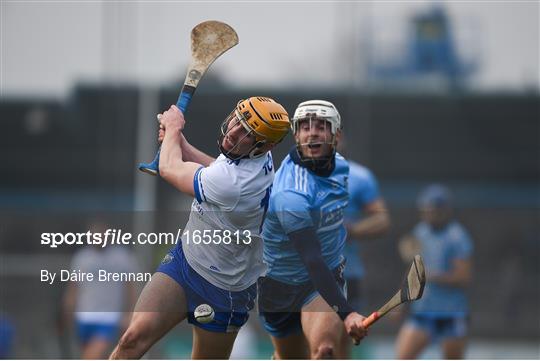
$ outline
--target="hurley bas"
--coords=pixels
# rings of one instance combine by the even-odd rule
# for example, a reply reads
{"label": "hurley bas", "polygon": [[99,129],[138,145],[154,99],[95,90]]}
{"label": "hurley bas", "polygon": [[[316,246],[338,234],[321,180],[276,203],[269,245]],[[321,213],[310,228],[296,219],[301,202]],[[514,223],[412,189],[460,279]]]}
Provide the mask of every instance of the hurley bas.
{"label": "hurley bas", "polygon": [[58,272],[52,272],[41,269],[41,282],[46,282],[52,285],[55,281],[64,282],[111,282],[148,282],[151,278],[151,273],[145,272],[110,272],[101,268],[96,272],[83,272],[80,270],[69,270],[63,269]]}

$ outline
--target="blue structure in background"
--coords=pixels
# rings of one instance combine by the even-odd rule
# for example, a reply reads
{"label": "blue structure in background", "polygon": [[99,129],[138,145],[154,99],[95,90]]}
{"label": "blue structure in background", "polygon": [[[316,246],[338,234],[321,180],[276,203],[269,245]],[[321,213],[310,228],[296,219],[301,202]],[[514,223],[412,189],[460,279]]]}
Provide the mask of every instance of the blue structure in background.
{"label": "blue structure in background", "polygon": [[414,16],[412,20],[410,35],[406,45],[406,53],[401,57],[402,61],[384,64],[376,64],[372,62],[369,66],[369,78],[374,82],[394,83],[406,80],[411,81],[416,85],[421,85],[422,80],[430,76],[435,76],[442,81],[450,88],[454,89],[463,87],[467,78],[477,69],[476,62],[467,63],[461,59],[456,49],[455,43],[450,22],[445,10],[440,6],[434,6],[428,12]]}

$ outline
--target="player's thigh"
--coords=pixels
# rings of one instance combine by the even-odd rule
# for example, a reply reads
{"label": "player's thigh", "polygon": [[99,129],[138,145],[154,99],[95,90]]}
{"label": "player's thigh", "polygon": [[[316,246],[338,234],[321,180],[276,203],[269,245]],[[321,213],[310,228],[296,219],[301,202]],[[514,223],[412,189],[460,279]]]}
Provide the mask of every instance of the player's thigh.
{"label": "player's thigh", "polygon": [[341,336],[340,340],[340,344],[338,350],[337,357],[341,359],[350,359],[351,357],[352,347],[354,344],[352,338],[347,334],[345,328]]}
{"label": "player's thigh", "polygon": [[407,323],[403,325],[398,334],[396,342],[396,355],[397,359],[413,359],[417,358],[422,351],[428,344],[430,340],[430,336],[427,332],[422,330]]}
{"label": "player's thigh", "polygon": [[316,352],[317,348],[321,346],[328,346],[333,348],[335,355],[339,354],[339,349],[342,337],[345,331],[344,324],[337,314],[324,300],[320,295],[319,295],[302,308],[301,322],[303,331],[307,340],[312,353]]}
{"label": "player's thigh", "polygon": [[158,339],[164,334],[177,324],[186,318],[187,312],[187,308],[186,297],[183,289],[177,282],[167,275],[157,271],[152,277],[151,281],[147,283],[138,299],[128,330],[136,328],[140,335],[154,339]]}
{"label": "player's thigh", "polygon": [[302,332],[294,334],[283,337],[279,337],[271,336],[272,343],[275,351],[274,356],[275,359],[309,359],[310,355],[307,340]]}
{"label": "player's thigh", "polygon": [[193,329],[193,336],[192,359],[229,359],[237,334],[237,332],[214,332],[202,329],[202,328],[194,326]]}
{"label": "player's thigh", "polygon": [[439,321],[439,328],[438,330],[443,354],[446,359],[461,359],[464,355],[466,344],[466,337],[468,329],[468,317],[464,316],[457,316]]}
{"label": "player's thigh", "polygon": [[444,359],[462,359],[464,355],[466,344],[466,337],[459,337],[457,338],[446,338],[442,340],[441,344],[443,356]]}

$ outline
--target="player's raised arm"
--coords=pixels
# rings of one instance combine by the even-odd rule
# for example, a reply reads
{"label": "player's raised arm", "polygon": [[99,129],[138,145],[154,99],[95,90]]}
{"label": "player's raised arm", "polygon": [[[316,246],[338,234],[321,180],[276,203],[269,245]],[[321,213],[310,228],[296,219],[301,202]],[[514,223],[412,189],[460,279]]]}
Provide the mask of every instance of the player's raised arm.
{"label": "player's raised arm", "polygon": [[196,172],[202,165],[197,163],[184,161],[183,158],[181,143],[181,133],[184,127],[185,123],[184,117],[181,111],[173,104],[169,110],[165,111],[160,119],[160,125],[164,127],[165,133],[162,144],[159,168],[159,172],[162,178],[182,192],[192,196],[195,195],[193,183],[193,179]]}
{"label": "player's raised arm", "polygon": [[[198,163],[206,167],[210,165],[215,159],[215,158],[203,152],[189,143],[182,132],[180,134],[180,146],[182,150],[182,160],[185,162],[191,162]],[[164,126],[160,124],[158,135],[158,143],[162,144],[165,134]],[[158,114],[158,122],[161,118],[162,114]]]}
{"label": "player's raised arm", "polygon": [[215,161],[215,158],[203,152],[188,142],[183,133],[181,133],[181,140],[180,142],[183,154],[183,160],[186,161],[198,163],[206,167],[210,165],[211,163]]}
{"label": "player's raised arm", "polygon": [[384,201],[380,198],[365,205],[362,210],[365,216],[356,222],[348,225],[347,230],[352,239],[358,239],[362,240],[369,239],[383,235],[390,229],[390,218]]}
{"label": "player's raised arm", "polygon": [[437,283],[443,285],[459,288],[464,288],[468,286],[471,280],[472,276],[472,263],[469,257],[462,259],[453,259],[451,263],[451,268],[449,271],[441,273],[436,273],[428,276],[427,278],[429,282]]}

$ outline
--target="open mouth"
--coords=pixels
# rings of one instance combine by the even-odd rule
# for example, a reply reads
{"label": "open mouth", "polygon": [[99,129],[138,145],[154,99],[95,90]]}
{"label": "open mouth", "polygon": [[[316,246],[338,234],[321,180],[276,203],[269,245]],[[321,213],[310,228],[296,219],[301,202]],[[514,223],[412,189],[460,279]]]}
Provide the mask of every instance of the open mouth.
{"label": "open mouth", "polygon": [[320,149],[322,145],[320,144],[308,144],[308,148],[313,149]]}

